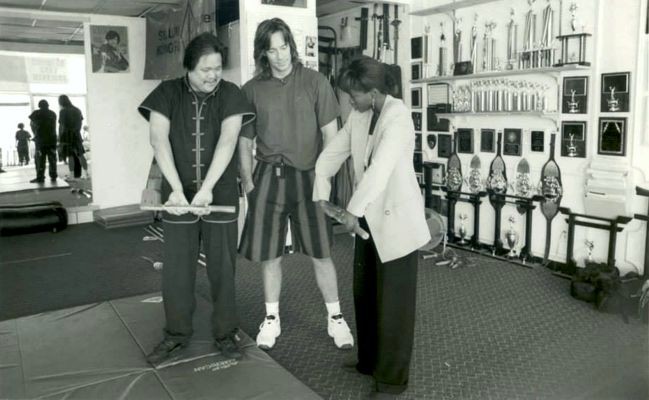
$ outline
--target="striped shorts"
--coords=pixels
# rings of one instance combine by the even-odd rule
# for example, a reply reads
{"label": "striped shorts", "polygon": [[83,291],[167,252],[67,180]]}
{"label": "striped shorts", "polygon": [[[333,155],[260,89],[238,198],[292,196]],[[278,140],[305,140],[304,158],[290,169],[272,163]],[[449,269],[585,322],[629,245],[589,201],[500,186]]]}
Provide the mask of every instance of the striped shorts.
{"label": "striped shorts", "polygon": [[284,166],[283,177],[277,177],[272,164],[259,161],[253,174],[254,188],[248,195],[249,206],[242,235],[239,251],[245,258],[255,262],[271,260],[283,255],[289,220],[291,227],[293,250],[317,259],[330,257],[330,249],[332,241],[332,231],[331,222],[317,204],[312,201],[312,196],[315,174],[314,170],[301,171],[289,166]]}

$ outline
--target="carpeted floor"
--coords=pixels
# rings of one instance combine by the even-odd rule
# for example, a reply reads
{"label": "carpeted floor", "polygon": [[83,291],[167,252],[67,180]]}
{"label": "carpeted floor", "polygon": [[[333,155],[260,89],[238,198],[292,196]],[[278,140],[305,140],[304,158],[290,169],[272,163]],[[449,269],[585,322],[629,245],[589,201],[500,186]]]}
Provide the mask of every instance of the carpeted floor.
{"label": "carpeted floor", "polygon": [[[600,313],[587,304],[569,297],[569,281],[554,276],[546,269],[529,269],[468,253],[461,253],[467,266],[455,270],[434,266],[432,261],[420,261],[415,342],[409,389],[400,399],[646,399],[649,395],[648,329],[634,318],[626,325],[619,316]],[[85,224],[54,234],[45,233],[0,239],[0,320],[43,311],[159,290],[159,275],[141,255],[158,261],[161,254],[161,242],[143,242],[144,227],[105,230],[93,224]],[[282,334],[275,348],[268,353],[285,368],[326,399],[364,399],[371,390],[372,378],[343,370],[339,365],[354,352],[337,350],[326,333],[326,312],[308,259],[300,255],[286,256],[281,306]],[[259,266],[239,258],[237,277],[238,304],[242,327],[253,339],[264,314],[263,291]],[[334,247],[334,260],[337,266],[343,312],[354,331],[351,281],[352,241],[347,235],[337,235]],[[200,296],[209,298],[205,269],[199,266],[197,288]]]}
{"label": "carpeted floor", "polygon": [[160,242],[143,242],[145,234],[142,226],[107,230],[95,224],[72,225],[58,233],[47,232],[5,237],[0,237],[0,320],[9,319],[79,305],[157,291],[160,289],[160,274],[152,268],[152,263],[142,258],[159,259],[162,253]]}
{"label": "carpeted floor", "polygon": [[[649,399],[648,330],[634,318],[626,325],[619,316],[600,313],[587,304],[569,297],[569,281],[554,276],[546,269],[529,269],[476,255],[462,252],[466,267],[453,270],[434,266],[432,261],[420,261],[415,345],[409,389],[400,398],[413,399]],[[307,258],[300,255],[289,255],[284,264],[284,285],[280,307],[282,334],[275,348],[269,352],[274,359],[326,399],[363,399],[371,392],[372,379],[340,368],[341,362],[354,353],[337,350],[326,334],[325,309]],[[258,265],[239,259],[237,280],[238,302],[242,328],[254,338],[264,314],[261,278]],[[337,266],[343,311],[354,331],[354,317],[352,299],[352,241],[347,235],[336,235],[334,259]],[[203,297],[208,293],[204,278],[198,286]]]}

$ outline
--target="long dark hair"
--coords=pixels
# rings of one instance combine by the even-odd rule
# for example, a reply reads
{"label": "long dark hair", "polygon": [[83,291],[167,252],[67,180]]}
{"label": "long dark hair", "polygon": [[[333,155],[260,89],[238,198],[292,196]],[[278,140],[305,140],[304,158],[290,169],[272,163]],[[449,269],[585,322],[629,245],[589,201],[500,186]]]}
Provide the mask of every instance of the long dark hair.
{"label": "long dark hair", "polygon": [[272,71],[268,60],[266,54],[270,47],[270,40],[273,33],[277,32],[281,32],[285,41],[290,46],[291,60],[294,65],[301,64],[294,38],[288,25],[281,18],[274,18],[265,20],[259,24],[256,31],[254,41],[254,56],[256,68],[255,75],[265,79],[272,77]]}
{"label": "long dark hair", "polygon": [[396,83],[394,79],[388,72],[384,64],[370,57],[363,56],[354,60],[345,68],[341,72],[338,79],[338,85],[340,89],[348,93],[352,90],[363,92],[365,93],[375,89],[384,94],[396,95],[395,91]]}
{"label": "long dark hair", "polygon": [[194,37],[188,44],[184,51],[183,66],[187,71],[193,71],[202,56],[217,53],[221,55],[222,67],[226,67],[226,53],[225,49],[216,36],[210,33],[206,32]]}
{"label": "long dark hair", "polygon": [[72,104],[68,96],[66,95],[60,95],[58,99],[59,106],[64,107],[68,107],[72,106]]}

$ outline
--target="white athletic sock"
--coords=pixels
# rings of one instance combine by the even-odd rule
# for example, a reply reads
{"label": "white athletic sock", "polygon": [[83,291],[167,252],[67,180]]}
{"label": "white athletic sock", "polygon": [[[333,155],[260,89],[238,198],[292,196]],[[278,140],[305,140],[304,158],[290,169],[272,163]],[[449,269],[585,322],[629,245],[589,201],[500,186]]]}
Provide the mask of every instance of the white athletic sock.
{"label": "white athletic sock", "polygon": [[330,317],[337,315],[341,313],[339,301],[335,301],[337,302],[325,303],[327,310],[329,318]]}
{"label": "white athletic sock", "polygon": [[279,316],[279,302],[274,302],[270,303],[266,302],[265,304],[266,310],[266,315],[268,316],[270,315]]}

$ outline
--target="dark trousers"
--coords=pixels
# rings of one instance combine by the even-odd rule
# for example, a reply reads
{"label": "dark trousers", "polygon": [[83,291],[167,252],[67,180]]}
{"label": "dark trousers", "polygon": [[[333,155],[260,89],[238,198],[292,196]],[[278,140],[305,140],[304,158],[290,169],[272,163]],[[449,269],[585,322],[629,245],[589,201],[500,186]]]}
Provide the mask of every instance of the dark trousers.
{"label": "dark trousers", "polygon": [[36,150],[35,159],[35,164],[37,176],[37,179],[44,179],[45,175],[45,166],[46,158],[49,165],[49,176],[53,179],[57,178],[57,165],[56,167],[57,159],[56,146],[37,146]]}
{"label": "dark trousers", "polygon": [[68,159],[68,164],[70,168],[70,170],[73,174],[74,178],[80,178],[82,174],[82,164],[78,156],[74,153],[70,153],[67,159]]}
{"label": "dark trousers", "polygon": [[19,163],[22,164],[24,163],[25,165],[29,163],[29,151],[28,147],[17,147],[17,150],[19,158]]}
{"label": "dark trousers", "polygon": [[194,223],[176,223],[164,222],[164,264],[162,276],[162,290],[166,320],[165,337],[180,342],[188,342],[193,333],[192,318],[196,306],[195,289],[196,271],[201,241],[206,258],[207,273],[210,284],[213,309],[211,319],[212,332],[215,339],[223,338],[233,332],[238,326],[235,298],[235,267],[237,252],[237,222],[221,223],[209,223],[201,220]]}
{"label": "dark trousers", "polygon": [[[414,334],[418,256],[416,251],[398,259],[384,263],[380,261],[373,239],[364,240],[357,236],[355,242],[354,267],[354,278],[353,282],[357,332],[358,369],[374,376],[377,386],[377,392],[402,393],[407,387]],[[361,219],[361,226],[369,232],[365,219]]]}

